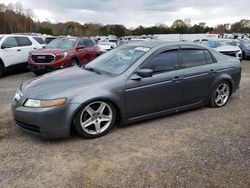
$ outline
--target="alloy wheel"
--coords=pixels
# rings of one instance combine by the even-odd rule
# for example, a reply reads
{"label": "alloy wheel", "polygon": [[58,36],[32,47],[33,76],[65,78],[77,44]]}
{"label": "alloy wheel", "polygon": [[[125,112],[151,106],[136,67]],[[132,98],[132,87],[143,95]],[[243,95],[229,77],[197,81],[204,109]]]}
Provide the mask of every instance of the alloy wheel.
{"label": "alloy wheel", "polygon": [[107,130],[112,122],[113,118],[113,115],[111,107],[105,102],[101,101],[98,101],[91,103],[84,108],[81,113],[80,118],[80,125],[83,130],[87,133],[93,135],[98,135],[102,133]]}
{"label": "alloy wheel", "polygon": [[217,87],[216,91],[215,98],[214,100],[216,105],[220,107],[224,105],[225,105],[229,98],[230,94],[230,89],[227,83],[222,83]]}

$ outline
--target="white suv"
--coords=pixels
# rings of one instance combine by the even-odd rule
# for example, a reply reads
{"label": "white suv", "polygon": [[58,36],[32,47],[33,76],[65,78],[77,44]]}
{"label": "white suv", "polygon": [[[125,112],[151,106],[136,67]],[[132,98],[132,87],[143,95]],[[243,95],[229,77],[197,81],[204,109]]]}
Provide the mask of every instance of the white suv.
{"label": "white suv", "polygon": [[11,34],[8,34],[4,35],[0,35],[0,77],[7,71],[14,68],[21,67],[27,67],[29,52],[33,50],[42,48],[46,44],[45,43],[41,37],[35,36],[19,35]]}

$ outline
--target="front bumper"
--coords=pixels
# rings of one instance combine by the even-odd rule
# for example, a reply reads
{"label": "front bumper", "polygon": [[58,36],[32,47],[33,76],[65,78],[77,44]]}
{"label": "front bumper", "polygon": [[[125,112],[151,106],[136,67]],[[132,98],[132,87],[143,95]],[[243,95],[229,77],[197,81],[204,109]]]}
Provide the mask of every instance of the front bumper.
{"label": "front bumper", "polygon": [[70,136],[70,129],[74,112],[77,108],[79,104],[73,104],[67,103],[63,105],[54,107],[44,108],[36,108],[24,107],[23,105],[26,100],[26,97],[21,97],[21,99],[17,101],[14,99],[11,106],[13,115],[15,121],[17,126],[30,133],[51,139],[52,138],[65,138]]}

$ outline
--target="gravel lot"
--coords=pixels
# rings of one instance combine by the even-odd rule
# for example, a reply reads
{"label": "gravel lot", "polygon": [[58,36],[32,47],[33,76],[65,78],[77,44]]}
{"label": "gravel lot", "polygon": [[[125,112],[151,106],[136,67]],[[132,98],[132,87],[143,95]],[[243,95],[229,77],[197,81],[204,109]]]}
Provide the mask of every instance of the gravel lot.
{"label": "gravel lot", "polygon": [[214,109],[206,107],[131,125],[115,128],[106,136],[92,140],[81,139],[75,134],[70,139],[60,140],[43,140],[22,131],[15,127],[10,110],[10,101],[15,92],[17,86],[23,81],[35,77],[29,72],[10,74],[0,80],[0,187],[198,187],[237,187],[241,188],[250,187],[250,88],[250,61],[245,61],[241,63],[243,69],[241,87],[232,97],[228,104],[224,108]]}

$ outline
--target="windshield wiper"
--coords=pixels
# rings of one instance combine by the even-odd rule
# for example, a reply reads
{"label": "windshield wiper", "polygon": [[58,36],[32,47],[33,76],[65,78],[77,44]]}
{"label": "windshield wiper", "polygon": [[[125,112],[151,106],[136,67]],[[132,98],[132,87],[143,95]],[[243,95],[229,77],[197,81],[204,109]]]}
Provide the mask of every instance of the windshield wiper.
{"label": "windshield wiper", "polygon": [[84,69],[88,71],[94,72],[98,74],[101,74],[101,72],[96,69],[95,69],[91,67],[87,67],[83,66],[83,70]]}

